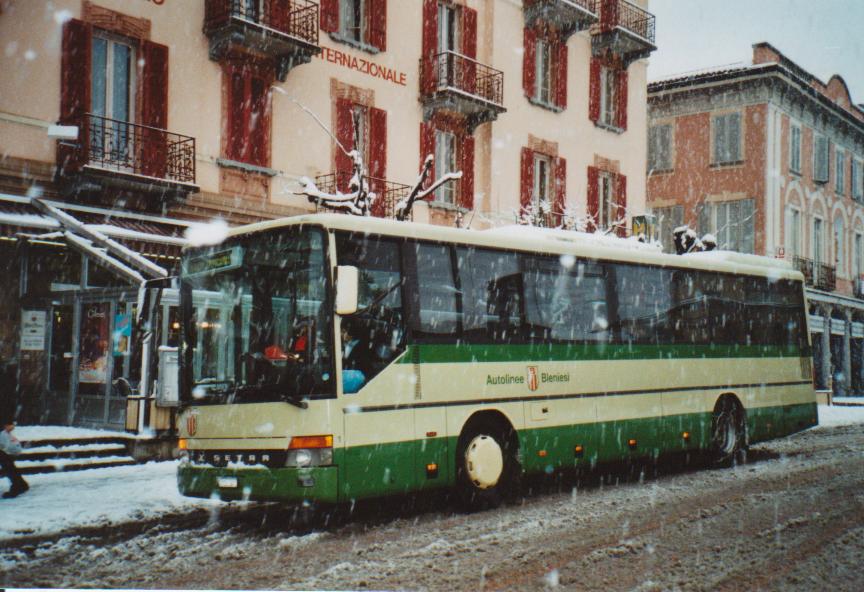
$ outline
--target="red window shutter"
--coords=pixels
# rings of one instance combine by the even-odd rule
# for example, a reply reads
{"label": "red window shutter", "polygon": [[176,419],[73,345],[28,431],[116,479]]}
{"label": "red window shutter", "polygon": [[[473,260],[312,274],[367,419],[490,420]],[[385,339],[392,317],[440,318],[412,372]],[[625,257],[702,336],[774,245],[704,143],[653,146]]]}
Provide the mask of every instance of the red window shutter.
{"label": "red window shutter", "polygon": [[[342,98],[338,98],[336,102],[336,138],[346,152],[354,149],[354,128],[352,116],[352,104],[350,100]],[[352,172],[353,164],[351,158],[337,145],[335,160],[335,171],[337,175],[337,185],[341,191],[345,191]]]}
{"label": "red window shutter", "polygon": [[[435,145],[435,131],[432,125],[421,121],[420,128],[420,171],[422,171],[426,158],[430,155],[434,157]],[[436,180],[434,163],[427,178],[425,185],[427,187]]]}
{"label": "red window shutter", "polygon": [[600,219],[599,196],[599,169],[590,165],[588,168],[587,207],[587,231],[592,232],[597,229],[597,223]]}
{"label": "red window shutter", "polygon": [[615,220],[622,220],[616,227],[615,231],[618,236],[622,237],[626,237],[627,223],[627,198],[626,175],[616,175],[616,210]]}
{"label": "red window shutter", "polygon": [[61,174],[66,171],[76,170],[85,163],[88,157],[88,145],[89,135],[84,127],[84,115],[91,109],[92,26],[77,19],[71,19],[64,24],[62,39],[60,124],[79,126],[79,149],[59,142],[57,147],[56,162]]}
{"label": "red window shutter", "polygon": [[169,50],[167,46],[143,40],[142,49],[144,62],[142,88],[143,93],[142,118],[142,124],[161,129],[166,129],[168,124],[168,86]]}
{"label": "red window shutter", "polygon": [[423,9],[422,46],[423,65],[421,71],[421,93],[425,95],[431,94],[434,90],[436,85],[436,72],[434,59],[437,51],[438,5],[437,0],[424,0]]}
{"label": "red window shutter", "polygon": [[386,51],[387,13],[387,0],[368,0],[370,32],[369,43],[380,51]]}
{"label": "red window shutter", "polygon": [[228,134],[226,144],[226,152],[230,160],[245,161],[244,147],[247,112],[246,101],[247,97],[246,88],[246,79],[242,68],[238,67],[227,68],[226,73],[229,77],[229,95]]}
{"label": "red window shutter", "polygon": [[253,77],[250,82],[250,99],[251,113],[249,119],[246,142],[248,146],[248,162],[260,166],[269,166],[270,116],[269,102],[270,96],[268,80],[258,77]]}
{"label": "red window shutter", "polygon": [[600,60],[596,58],[592,58],[590,64],[589,97],[589,119],[594,122],[598,122],[600,118],[601,74],[601,64]]}
{"label": "red window shutter", "polygon": [[369,149],[370,153],[369,174],[374,179],[370,181],[371,189],[376,193],[377,198],[372,208],[372,215],[384,217],[389,209],[386,201],[387,155],[387,112],[381,109],[369,108],[369,136],[370,142]]}
{"label": "red window shutter", "polygon": [[525,28],[524,32],[523,71],[523,89],[526,96],[531,97],[535,96],[536,70],[536,31],[531,28]]}
{"label": "red window shutter", "polygon": [[323,31],[333,33],[339,31],[339,0],[320,0],[320,27]]}
{"label": "red window shutter", "polygon": [[617,100],[617,127],[623,130],[627,129],[628,88],[628,72],[625,68],[618,73],[617,80],[617,90],[616,94]]}
{"label": "red window shutter", "polygon": [[563,109],[567,107],[567,90],[568,68],[568,55],[567,44],[562,40],[557,45],[557,58],[555,100],[556,105]]}
{"label": "red window shutter", "polygon": [[475,139],[472,135],[467,135],[462,138],[461,144],[460,165],[462,175],[460,193],[460,205],[469,210],[474,208],[474,181]]}
{"label": "red window shutter", "polygon": [[554,167],[555,181],[555,191],[553,212],[557,225],[561,225],[566,207],[566,159],[558,157],[555,161]]}
{"label": "red window shutter", "polygon": [[[168,85],[169,51],[167,46],[144,40],[141,47],[143,60],[142,83],[142,124],[160,130],[166,129],[168,121]],[[142,144],[139,148],[142,154],[142,172],[146,175],[163,178],[166,173],[168,149],[165,132],[146,129],[140,138]]]}
{"label": "red window shutter", "polygon": [[[467,58],[475,59],[477,54],[477,11],[463,6],[462,11],[463,30],[462,37],[462,52]],[[476,87],[477,75],[476,64],[472,61],[465,61],[464,81],[465,89],[475,94],[481,94]]]}
{"label": "red window shutter", "polygon": [[619,19],[619,0],[600,0],[602,1],[600,20],[601,30],[605,32],[610,30],[617,26]]}
{"label": "red window shutter", "polygon": [[520,204],[522,208],[526,208],[531,204],[533,187],[533,171],[534,167],[533,158],[533,151],[528,148],[522,148],[521,153],[520,197]]}

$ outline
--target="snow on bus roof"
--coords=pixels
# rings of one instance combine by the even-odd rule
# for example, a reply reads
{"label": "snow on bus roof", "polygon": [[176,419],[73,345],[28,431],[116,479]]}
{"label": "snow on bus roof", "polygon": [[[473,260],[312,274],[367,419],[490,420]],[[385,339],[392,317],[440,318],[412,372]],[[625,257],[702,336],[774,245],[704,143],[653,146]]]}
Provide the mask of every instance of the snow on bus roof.
{"label": "snow on bus roof", "polygon": [[503,247],[526,252],[555,253],[689,269],[704,269],[732,273],[742,273],[764,276],[774,279],[784,278],[802,280],[803,276],[785,262],[771,258],[723,251],[690,254],[683,256],[661,252],[656,246],[640,243],[636,240],[589,233],[522,226],[509,226],[480,231],[467,229],[459,229],[427,224],[370,217],[361,217],[327,213],[305,215],[266,221],[232,228],[227,233],[227,238],[301,224],[318,225],[338,230],[458,243],[495,248]]}

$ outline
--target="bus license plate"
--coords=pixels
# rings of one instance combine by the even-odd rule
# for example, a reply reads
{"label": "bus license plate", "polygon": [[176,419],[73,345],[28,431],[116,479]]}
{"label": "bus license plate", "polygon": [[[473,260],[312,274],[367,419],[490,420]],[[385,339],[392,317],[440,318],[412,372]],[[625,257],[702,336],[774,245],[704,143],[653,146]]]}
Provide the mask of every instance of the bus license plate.
{"label": "bus license plate", "polygon": [[238,481],[237,477],[217,477],[217,485],[221,488],[238,488]]}

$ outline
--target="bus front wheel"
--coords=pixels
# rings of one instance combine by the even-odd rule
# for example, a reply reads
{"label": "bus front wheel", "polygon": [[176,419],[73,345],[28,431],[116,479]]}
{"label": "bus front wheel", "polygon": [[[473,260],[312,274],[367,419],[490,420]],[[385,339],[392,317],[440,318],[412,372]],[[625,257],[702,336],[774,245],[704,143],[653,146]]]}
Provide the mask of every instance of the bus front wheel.
{"label": "bus front wheel", "polygon": [[508,493],[517,485],[518,465],[516,458],[515,441],[511,429],[504,428],[496,422],[482,419],[466,426],[459,438],[456,460],[457,472],[457,483],[460,505],[468,510],[481,510],[497,507]]}
{"label": "bus front wheel", "polygon": [[715,406],[712,421],[712,455],[716,463],[720,465],[730,465],[737,461],[743,460],[743,455],[746,448],[746,425],[744,409],[734,396],[727,395],[720,398]]}

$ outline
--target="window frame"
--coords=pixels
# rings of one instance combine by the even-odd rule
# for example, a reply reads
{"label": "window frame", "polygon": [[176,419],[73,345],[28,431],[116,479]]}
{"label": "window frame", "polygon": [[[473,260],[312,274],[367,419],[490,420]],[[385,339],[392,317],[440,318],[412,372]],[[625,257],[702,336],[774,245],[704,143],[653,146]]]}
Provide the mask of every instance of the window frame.
{"label": "window frame", "polygon": [[597,227],[600,229],[609,229],[618,226],[614,212],[618,208],[616,190],[618,175],[607,171],[600,171],[598,174],[598,216]]}
{"label": "window frame", "polygon": [[[670,172],[674,170],[673,145],[673,124],[672,122],[654,124],[648,128],[648,170],[652,173],[657,173]],[[665,150],[662,148],[665,142]],[[661,156],[665,156],[661,162]]]}
{"label": "window frame", "polygon": [[[714,113],[711,116],[711,129],[710,133],[711,143],[711,166],[731,166],[743,164],[745,158],[744,151],[744,118],[741,111]],[[737,131],[738,137],[733,149],[729,122],[734,119],[737,123]],[[722,123],[722,137],[721,134],[721,119]]]}
{"label": "window frame", "polygon": [[802,131],[801,125],[794,122],[790,123],[790,155],[789,168],[790,172],[800,175],[801,173],[801,163]]}
{"label": "window frame", "polygon": [[554,103],[555,87],[554,74],[556,69],[555,58],[555,45],[543,36],[538,36],[536,40],[535,49],[535,87],[534,100],[544,105],[551,105]]}
{"label": "window frame", "polygon": [[825,263],[825,235],[825,220],[823,217],[814,215],[811,227],[811,253],[814,264],[820,265]]}
{"label": "window frame", "polygon": [[604,126],[614,128],[618,128],[618,111],[619,107],[618,86],[618,77],[621,71],[605,64],[601,64],[600,69],[600,110],[599,123]]}
{"label": "window frame", "polygon": [[462,29],[461,23],[462,19],[460,7],[446,2],[438,2],[437,11],[437,28],[436,35],[437,53],[452,52],[463,56]]}
{"label": "window frame", "polygon": [[[104,94],[105,105],[102,113],[97,113],[93,101],[96,95],[94,86],[98,76],[94,61],[95,57],[95,51],[92,52],[90,68],[91,73],[90,78],[91,100],[90,113],[111,119],[132,123],[136,122],[137,106],[136,102],[138,77],[138,45],[134,40],[100,29],[94,29],[92,38],[94,47],[98,39],[106,43],[104,78],[105,79]],[[126,118],[118,117],[114,112],[114,102],[115,70],[114,66],[115,54],[114,47],[118,45],[124,46],[129,49],[128,68],[127,95],[126,100],[128,113]]]}
{"label": "window frame", "polygon": [[834,166],[835,164],[834,179],[834,185],[835,193],[842,196],[846,196],[845,170],[846,172],[846,153],[844,149],[835,146]]}
{"label": "window frame", "polygon": [[[830,180],[830,142],[825,134],[814,132],[813,141],[813,181],[816,183],[828,183]],[[819,147],[820,143],[824,143],[823,147],[820,151]],[[824,162],[824,172],[821,166]]]}
{"label": "window frame", "polygon": [[[553,158],[545,154],[533,151],[533,174],[532,203],[539,208],[543,202],[551,207],[553,200],[552,187],[554,183],[554,165]],[[541,175],[545,171],[545,175]]]}
{"label": "window frame", "polygon": [[787,214],[785,238],[785,247],[788,254],[792,257],[801,257],[802,235],[802,228],[801,223],[803,218],[801,209],[795,206],[789,205],[787,208]]}
{"label": "window frame", "polygon": [[[435,128],[434,135],[435,173],[438,178],[450,172],[456,172],[459,168],[459,138],[455,132]],[[435,190],[435,201],[453,206],[459,206],[459,183],[450,182],[444,184]],[[446,154],[450,159],[441,158],[442,154]],[[449,162],[451,166],[443,166]],[[447,148],[438,148],[443,145]],[[443,139],[445,143],[441,144]]]}

